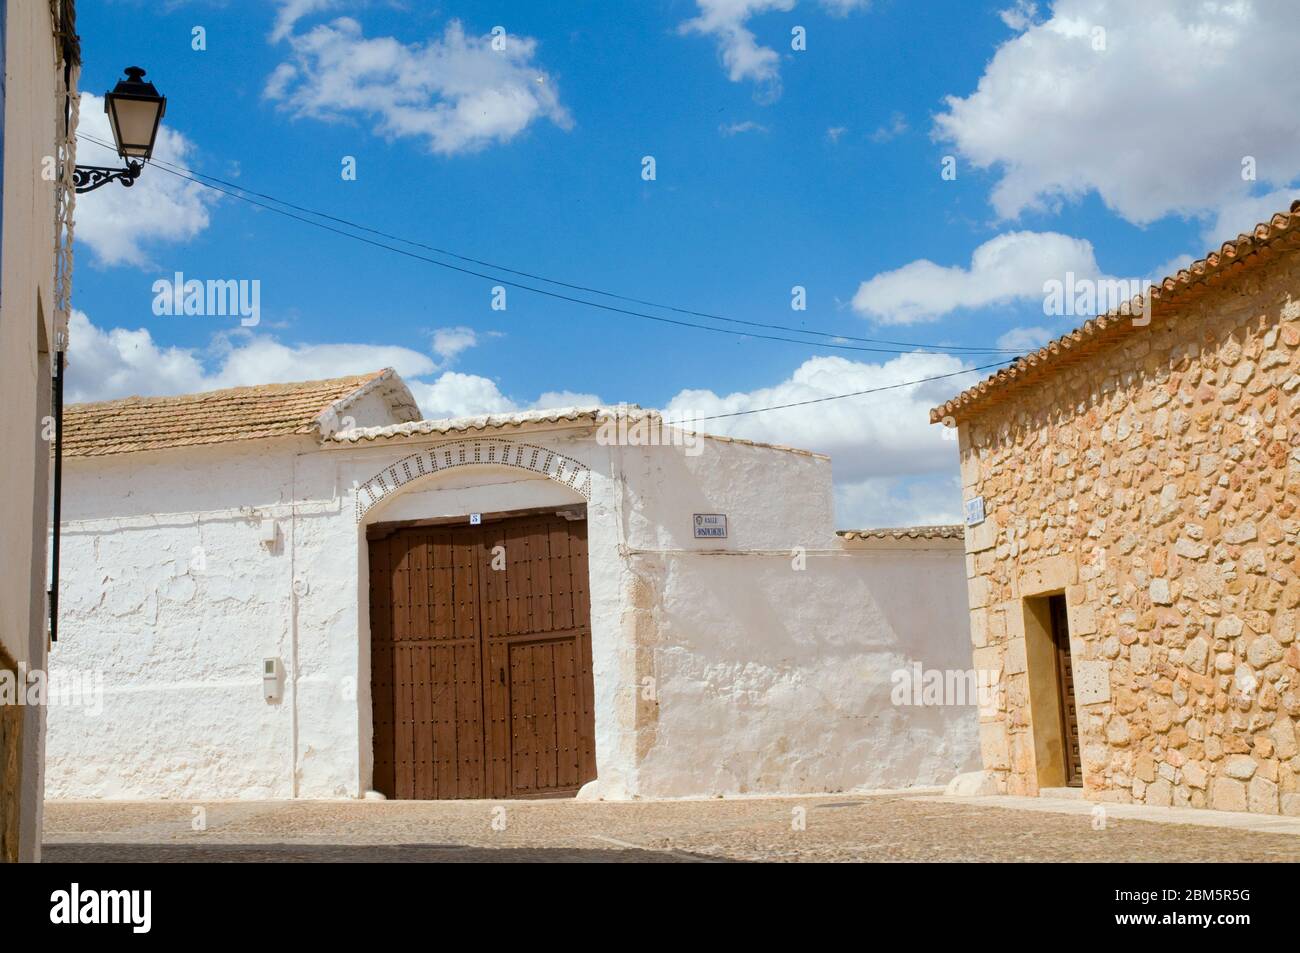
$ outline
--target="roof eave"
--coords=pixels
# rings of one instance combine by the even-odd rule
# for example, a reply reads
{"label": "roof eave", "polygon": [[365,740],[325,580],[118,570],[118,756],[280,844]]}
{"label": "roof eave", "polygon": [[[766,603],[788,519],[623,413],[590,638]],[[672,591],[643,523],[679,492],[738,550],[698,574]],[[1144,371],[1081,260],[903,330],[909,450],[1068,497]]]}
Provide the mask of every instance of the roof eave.
{"label": "roof eave", "polygon": [[[1144,296],[1138,296],[1117,309],[1097,317],[995,373],[929,412],[930,422],[954,426],[985,411],[1010,396],[1018,388],[1028,386],[1061,367],[1087,359],[1124,336],[1151,323],[1132,319],[1144,310]],[[1223,244],[1221,248],[1150,287],[1150,321],[1167,316],[1172,310],[1221,282],[1286,253],[1300,249],[1300,200],[1293,202],[1288,213],[1279,213],[1250,232]]]}

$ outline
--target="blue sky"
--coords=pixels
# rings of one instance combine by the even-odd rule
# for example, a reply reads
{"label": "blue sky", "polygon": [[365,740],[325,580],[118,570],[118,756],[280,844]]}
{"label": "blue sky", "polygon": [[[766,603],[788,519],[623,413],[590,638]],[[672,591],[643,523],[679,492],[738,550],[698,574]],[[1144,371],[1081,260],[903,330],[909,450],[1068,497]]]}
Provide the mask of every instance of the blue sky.
{"label": "blue sky", "polygon": [[[403,3],[314,0],[149,3],[122,0],[80,5],[84,94],[103,94],[129,65],[141,65],[169,100],[158,157],[275,197],[471,257],[570,282],[722,316],[909,343],[990,348],[1035,346],[1079,322],[1043,314],[1042,282],[1065,273],[1155,278],[1287,205],[1300,172],[1300,131],[1293,88],[1259,98],[1249,65],[1292,58],[1299,29],[1283,3],[1207,4],[1154,0],[1139,13],[1107,0],[1029,4],[883,0],[651,0],[636,2]],[[679,328],[508,289],[506,311],[491,310],[493,283],[333,235],[150,169],[130,191],[114,185],[80,197],[70,384],[77,399],[174,392],[398,367],[430,417],[602,399],[707,416],[946,374],[1002,356],[836,350]],[[878,395],[712,422],[704,428],[825,451],[834,457],[840,522],[844,526],[954,520],[960,512],[955,445],[927,422],[924,411],[978,378],[973,375]],[[153,283],[180,270],[187,278],[258,280],[261,324],[247,329],[228,316],[155,316]],[[85,97],[82,131],[105,137],[101,101]],[[105,153],[83,142],[80,162],[106,163]],[[807,288],[807,310],[791,310],[793,286]],[[356,180],[340,175],[344,156],[356,157]],[[642,179],[642,157],[654,156],[656,179]],[[806,50],[790,48],[797,27],[806,31]],[[955,163],[956,179],[941,176],[945,155]],[[491,48],[500,25],[506,48]]]}

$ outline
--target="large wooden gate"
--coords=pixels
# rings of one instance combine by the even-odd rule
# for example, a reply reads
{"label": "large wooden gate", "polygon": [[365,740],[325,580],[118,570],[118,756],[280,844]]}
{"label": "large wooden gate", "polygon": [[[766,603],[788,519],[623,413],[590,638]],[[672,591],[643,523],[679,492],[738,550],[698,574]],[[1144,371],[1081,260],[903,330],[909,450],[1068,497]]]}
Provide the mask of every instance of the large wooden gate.
{"label": "large wooden gate", "polygon": [[479,526],[372,527],[369,542],[372,693],[374,720],[374,788],[390,798],[409,799],[557,796],[571,794],[595,776],[594,734],[586,523],[549,513],[489,519]]}

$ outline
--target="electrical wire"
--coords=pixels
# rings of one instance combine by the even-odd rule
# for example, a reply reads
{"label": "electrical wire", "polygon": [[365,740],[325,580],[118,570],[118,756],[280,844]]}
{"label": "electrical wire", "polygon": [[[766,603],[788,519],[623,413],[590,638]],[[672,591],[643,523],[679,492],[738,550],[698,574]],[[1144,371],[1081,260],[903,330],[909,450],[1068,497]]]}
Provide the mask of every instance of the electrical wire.
{"label": "electrical wire", "polygon": [[[170,163],[155,159],[151,164],[176,177],[290,218],[361,242],[454,271],[545,296],[607,311],[669,324],[720,333],[834,349],[903,354],[938,348],[958,349],[959,346],[911,344],[848,336],[733,319],[629,297],[584,286],[574,285],[464,256],[380,231],[288,202],[178,166],[173,170]],[[898,345],[912,350],[899,350],[807,341],[770,335],[741,332],[658,316],[586,300],[526,285],[426,257],[291,213],[247,197],[243,192],[357,229],[473,263],[568,288],[680,313],[733,323],[835,338]],[[1014,363],[1018,358],[1012,358],[939,375],[841,394],[666,423],[674,425],[738,417],[868,395],[965,375]],[[985,349],[960,347],[961,351],[976,353],[1024,353],[1013,349],[993,348]],[[79,132],[78,137],[107,148],[108,144]],[[230,189],[215,186],[197,176],[226,184]]]}
{"label": "electrical wire", "polygon": [[1018,359],[1014,358],[949,373],[852,392],[742,411],[665,422],[666,425],[685,425],[705,421],[736,417],[816,404],[877,393],[954,377],[1003,366],[1013,363]]}
{"label": "electrical wire", "polygon": [[[201,186],[296,220],[388,250],[459,272],[530,292],[625,315],[698,329],[809,346],[880,353],[914,353],[918,351],[960,354],[1023,354],[1022,349],[915,343],[863,337],[740,319],[664,304],[558,280],[471,257],[387,232],[307,207],[157,158],[150,160],[163,171]],[[739,325],[832,339],[884,345],[889,347],[855,347],[847,344],[823,343],[717,328],[690,322],[674,320],[559,294],[446,263],[364,238],[250,199],[248,194],[285,207],[388,239],[421,248],[462,261],[565,288],[682,314]],[[77,136],[105,148],[114,148],[109,144],[83,133]]]}

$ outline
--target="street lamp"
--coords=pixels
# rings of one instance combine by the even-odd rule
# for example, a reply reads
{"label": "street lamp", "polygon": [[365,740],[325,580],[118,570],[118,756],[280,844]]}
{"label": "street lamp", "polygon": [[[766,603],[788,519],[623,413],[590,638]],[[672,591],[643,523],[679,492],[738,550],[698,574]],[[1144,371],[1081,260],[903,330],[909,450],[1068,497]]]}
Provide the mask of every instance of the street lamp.
{"label": "street lamp", "polygon": [[111,92],[105,94],[105,111],[108,115],[118,154],[126,161],[126,167],[121,169],[95,166],[77,166],[74,172],[74,183],[77,194],[91,191],[115,179],[128,188],[142,172],[142,164],[151,158],[161,118],[165,113],[166,98],[159,94],[153,84],[144,80],[145,70],[132,66],[125,69],[125,79],[119,81]]}

